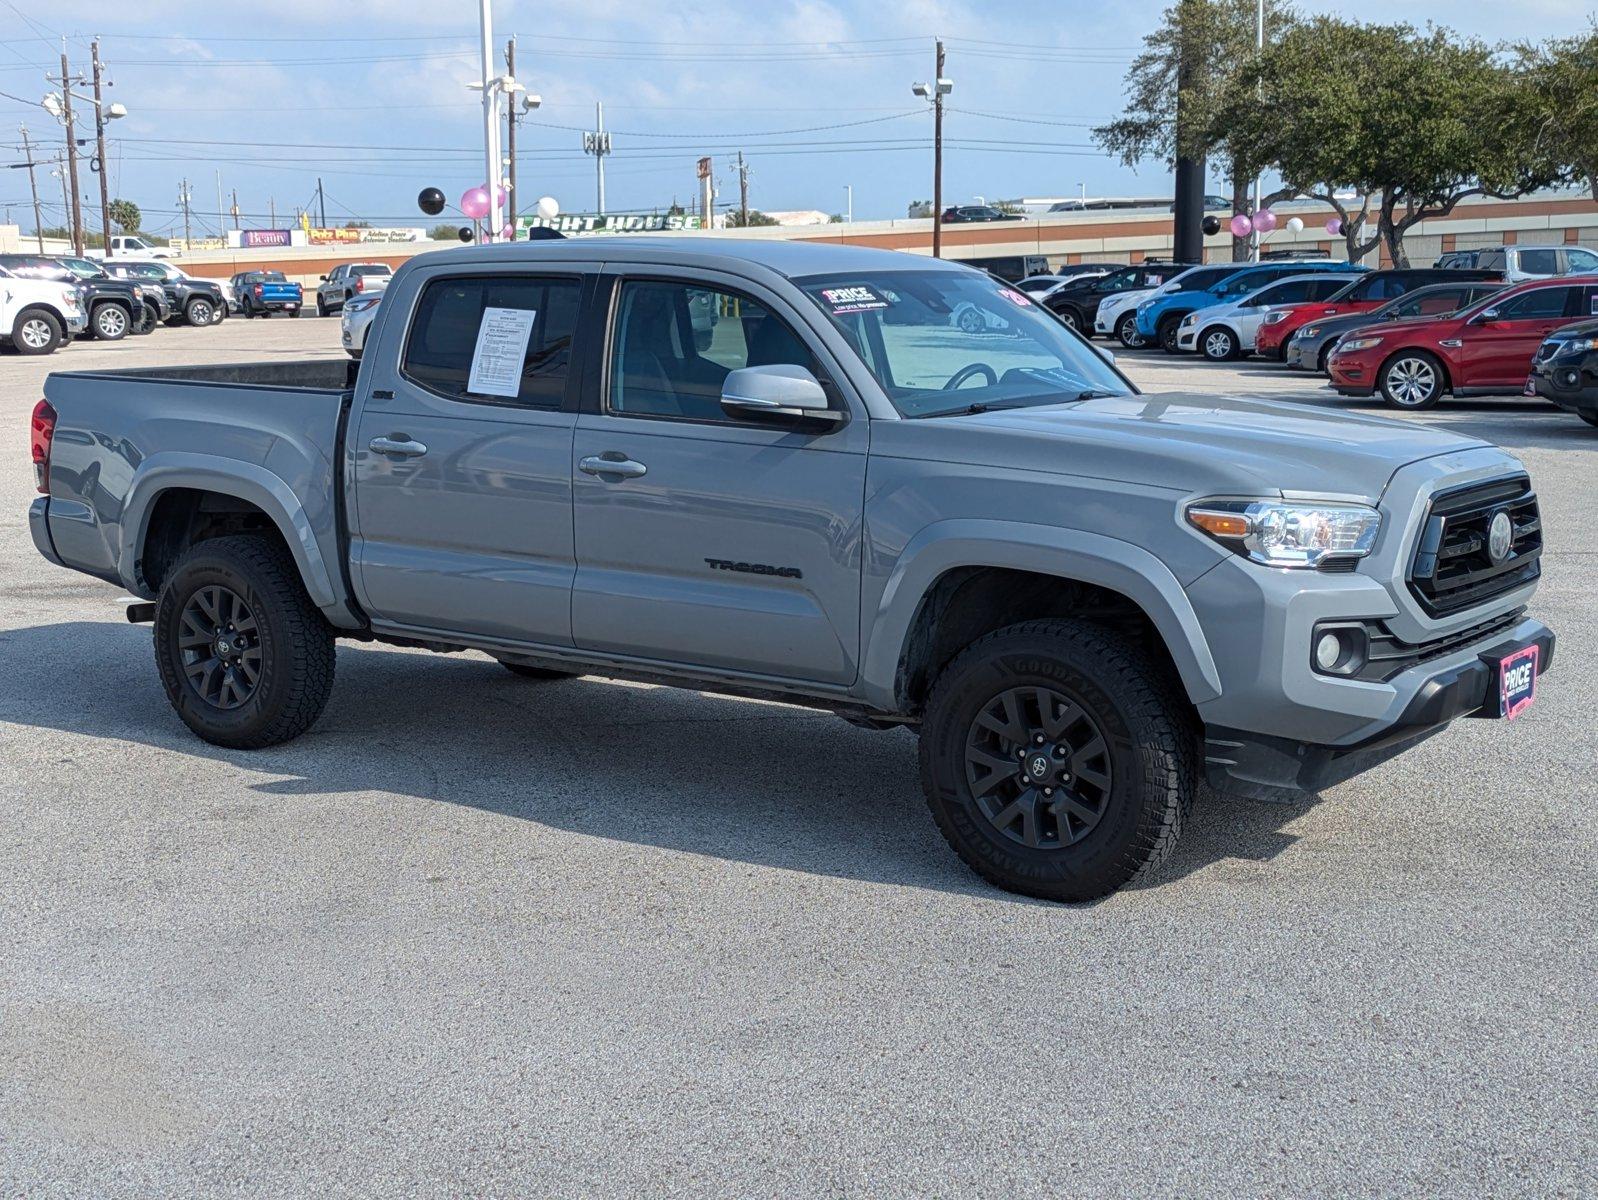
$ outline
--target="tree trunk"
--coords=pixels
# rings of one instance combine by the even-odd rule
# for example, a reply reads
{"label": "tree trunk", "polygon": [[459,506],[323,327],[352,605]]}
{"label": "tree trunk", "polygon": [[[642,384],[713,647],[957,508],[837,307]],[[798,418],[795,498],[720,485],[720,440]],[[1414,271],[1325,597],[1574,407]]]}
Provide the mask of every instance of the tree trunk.
{"label": "tree trunk", "polygon": [[[1232,208],[1234,214],[1249,212],[1251,195],[1252,180],[1239,178],[1234,176],[1232,180]],[[1248,262],[1251,258],[1250,238],[1246,237],[1240,238],[1233,235],[1232,240],[1232,262]]]}
{"label": "tree trunk", "polygon": [[1395,219],[1396,198],[1384,193],[1379,218],[1379,234],[1382,241],[1386,246],[1393,267],[1404,268],[1409,265],[1403,242],[1404,235],[1413,220],[1406,218],[1403,222]]}

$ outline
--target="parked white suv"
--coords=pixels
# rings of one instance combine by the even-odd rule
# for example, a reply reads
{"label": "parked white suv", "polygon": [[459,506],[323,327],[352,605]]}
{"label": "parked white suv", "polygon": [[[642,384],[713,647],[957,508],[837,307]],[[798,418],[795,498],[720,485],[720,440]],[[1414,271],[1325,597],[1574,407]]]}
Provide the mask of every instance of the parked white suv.
{"label": "parked white suv", "polygon": [[1094,332],[1103,336],[1115,335],[1127,349],[1142,346],[1143,340],[1136,327],[1136,311],[1139,304],[1157,293],[1161,289],[1153,288],[1143,288],[1116,293],[1106,297],[1100,302],[1094,318]]}
{"label": "parked white suv", "polygon": [[42,355],[51,353],[70,337],[83,332],[87,327],[88,317],[78,286],[53,280],[23,278],[0,267],[0,344],[9,344],[17,353],[25,355]]}
{"label": "parked white suv", "polygon": [[1277,309],[1326,300],[1360,277],[1360,272],[1323,272],[1293,276],[1277,280],[1231,302],[1199,309],[1185,317],[1178,329],[1177,346],[1180,351],[1191,352],[1196,350],[1212,361],[1227,361],[1253,352],[1257,333],[1267,314]]}

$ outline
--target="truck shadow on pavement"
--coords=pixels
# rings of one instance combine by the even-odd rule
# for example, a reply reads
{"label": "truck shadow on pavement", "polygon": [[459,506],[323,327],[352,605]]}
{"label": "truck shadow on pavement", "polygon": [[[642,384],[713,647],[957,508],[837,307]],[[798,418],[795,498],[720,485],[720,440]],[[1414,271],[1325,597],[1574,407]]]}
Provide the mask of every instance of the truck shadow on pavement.
{"label": "truck shadow on pavement", "polygon": [[[943,843],[920,796],[915,738],[906,733],[860,730],[824,712],[671,689],[638,686],[597,678],[547,682],[525,680],[476,655],[439,656],[341,644],[334,696],[317,726],[293,743],[257,752],[226,751],[196,739],[172,713],[155,673],[148,629],[105,621],[34,626],[0,633],[0,722],[128,743],[238,769],[238,786],[269,797],[324,797],[368,791],[468,806],[586,835],[822,875],[1005,898],[967,870]],[[1260,804],[1216,796],[1203,791],[1173,858],[1141,887],[1160,887],[1223,860],[1267,861],[1298,840],[1282,828],[1314,803]],[[180,765],[159,774],[167,787],[187,769]],[[132,751],[127,770],[138,771],[147,751]]]}

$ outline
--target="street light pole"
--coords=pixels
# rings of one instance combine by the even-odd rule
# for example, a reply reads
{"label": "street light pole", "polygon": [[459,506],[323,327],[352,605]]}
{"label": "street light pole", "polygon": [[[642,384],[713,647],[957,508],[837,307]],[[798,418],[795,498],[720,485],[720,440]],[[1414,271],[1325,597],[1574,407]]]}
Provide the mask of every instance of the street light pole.
{"label": "street light pole", "polygon": [[495,87],[494,50],[490,0],[480,0],[481,60],[483,87],[484,158],[486,171],[485,186],[489,201],[485,242],[494,242],[502,226],[500,192],[502,175],[498,112],[499,89]]}
{"label": "street light pole", "polygon": [[[518,114],[515,94],[509,96],[506,117],[506,156],[508,160],[507,199],[507,218],[513,229],[516,223],[517,201],[516,127]],[[515,76],[515,57],[516,41],[513,35],[507,42],[505,57],[507,77],[513,80]]]}
{"label": "street light pole", "polygon": [[109,257],[110,247],[110,223],[108,185],[107,176],[108,172],[105,141],[105,109],[102,98],[102,64],[98,55],[98,39],[91,42],[92,75],[95,110],[98,169],[102,225],[102,249]]}
{"label": "street light pole", "polygon": [[[1257,0],[1256,39],[1257,54],[1263,55],[1265,23],[1265,0]],[[1257,175],[1254,182],[1253,211],[1255,218],[1259,215],[1262,198],[1262,176]],[[1252,244],[1251,260],[1257,263],[1260,259],[1262,237],[1256,225],[1251,234]]]}

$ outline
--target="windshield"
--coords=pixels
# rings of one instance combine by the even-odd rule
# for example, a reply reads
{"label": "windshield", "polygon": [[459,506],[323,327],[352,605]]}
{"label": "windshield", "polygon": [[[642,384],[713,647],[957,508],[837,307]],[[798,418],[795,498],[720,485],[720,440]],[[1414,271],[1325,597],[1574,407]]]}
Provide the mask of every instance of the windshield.
{"label": "windshield", "polygon": [[902,416],[923,417],[1066,402],[1092,395],[1133,395],[1133,389],[1092,349],[1021,292],[973,272],[916,270],[815,277],[796,281],[843,333]]}
{"label": "windshield", "polygon": [[6,264],[16,277],[63,282],[75,281],[76,276],[59,262],[50,259],[29,258],[8,260]]}
{"label": "windshield", "polygon": [[88,259],[76,258],[63,258],[59,260],[72,272],[80,278],[93,278],[103,276],[104,272],[101,264]]}

